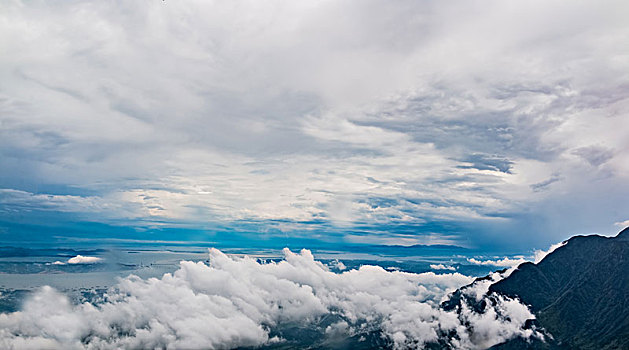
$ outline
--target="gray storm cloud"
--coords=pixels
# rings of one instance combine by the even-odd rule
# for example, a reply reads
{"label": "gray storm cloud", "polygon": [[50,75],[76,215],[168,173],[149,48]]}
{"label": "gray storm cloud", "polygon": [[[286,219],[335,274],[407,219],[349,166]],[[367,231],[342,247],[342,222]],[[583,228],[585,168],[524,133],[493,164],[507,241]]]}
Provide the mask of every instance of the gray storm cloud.
{"label": "gray storm cloud", "polygon": [[[527,308],[515,300],[500,297],[487,300],[487,305],[480,313],[461,305],[459,312],[443,310],[438,306],[447,293],[472,282],[472,278],[456,273],[449,274],[389,272],[377,266],[363,266],[356,270],[334,273],[305,250],[298,254],[285,250],[285,259],[276,263],[260,263],[251,258],[232,258],[213,248],[210,252],[210,264],[183,261],[177,271],[159,278],[142,279],[132,276],[123,279],[100,300],[94,303],[73,304],[66,296],[50,287],[43,287],[26,301],[21,311],[0,315],[0,348],[15,348],[103,349],[110,348],[229,348],[264,345],[284,340],[269,335],[271,330],[287,324],[314,325],[323,315],[336,314],[341,320],[328,326],[323,333],[329,336],[345,336],[360,335],[379,328],[396,348],[421,348],[427,343],[441,341],[450,347],[460,349],[484,348],[517,336],[525,337],[536,336],[534,330],[524,328],[526,320],[534,318]],[[486,297],[488,285],[504,276],[496,273],[488,280],[468,286],[463,292],[480,300]]]}

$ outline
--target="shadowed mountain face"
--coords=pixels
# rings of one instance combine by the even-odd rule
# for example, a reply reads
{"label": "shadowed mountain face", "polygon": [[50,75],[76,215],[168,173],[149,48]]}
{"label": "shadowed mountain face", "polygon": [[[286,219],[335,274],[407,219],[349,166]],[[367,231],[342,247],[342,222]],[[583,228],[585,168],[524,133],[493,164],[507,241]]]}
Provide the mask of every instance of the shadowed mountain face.
{"label": "shadowed mountain face", "polygon": [[538,342],[528,343],[516,340],[497,346],[502,349],[545,348],[588,349],[629,349],[629,227],[613,238],[594,235],[572,237],[566,244],[547,256],[539,264],[527,263],[523,264],[507,278],[492,285],[490,291],[513,297],[519,297],[536,314],[539,324],[554,337],[546,344]]}

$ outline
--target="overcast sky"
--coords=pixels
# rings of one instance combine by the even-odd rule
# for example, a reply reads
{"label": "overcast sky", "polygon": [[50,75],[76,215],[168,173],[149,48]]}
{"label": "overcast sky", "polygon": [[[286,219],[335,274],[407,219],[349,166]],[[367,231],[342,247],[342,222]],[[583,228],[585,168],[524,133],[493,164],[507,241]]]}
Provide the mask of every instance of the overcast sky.
{"label": "overcast sky", "polygon": [[541,247],[579,233],[614,234],[629,217],[629,5],[623,1],[167,1],[145,1],[0,2],[0,232],[7,238],[19,237],[21,225],[50,226],[51,237],[66,223],[100,223],[132,233],[172,228],[212,231],[215,226],[258,234],[314,238],[334,242],[402,244],[458,244],[468,246]]}

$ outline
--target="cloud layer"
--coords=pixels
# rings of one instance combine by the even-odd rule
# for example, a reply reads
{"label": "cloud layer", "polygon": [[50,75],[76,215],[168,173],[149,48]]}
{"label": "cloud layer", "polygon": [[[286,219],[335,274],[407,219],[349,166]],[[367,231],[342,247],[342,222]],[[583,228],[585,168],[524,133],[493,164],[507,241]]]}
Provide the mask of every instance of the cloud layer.
{"label": "cloud layer", "polygon": [[[212,248],[210,252],[210,264],[183,261],[175,273],[145,280],[132,276],[123,279],[100,300],[93,303],[72,304],[66,296],[47,286],[34,293],[19,312],[0,315],[0,346],[4,348],[194,348],[228,348],[254,346],[287,341],[282,335],[281,327],[294,326],[308,327],[321,333],[321,337],[360,337],[379,330],[395,348],[421,348],[427,343],[439,342],[445,346],[462,349],[483,348],[517,336],[528,337],[535,335],[534,330],[525,329],[526,320],[534,318],[525,306],[514,300],[486,295],[489,284],[505,276],[495,273],[490,279],[477,282],[464,289],[465,294],[487,302],[480,312],[462,304],[452,311],[444,311],[439,305],[448,292],[472,282],[472,278],[456,273],[449,274],[389,272],[377,266],[363,266],[356,270],[335,273],[319,262],[306,249],[297,254],[285,250],[285,259],[277,263],[262,264],[251,258],[231,258]],[[326,325],[321,322],[332,314],[338,320]]]}
{"label": "cloud layer", "polygon": [[[626,7],[625,1],[593,2],[420,2],[354,1],[344,2],[240,1],[225,3],[216,1],[66,2],[54,5],[38,2],[6,1],[0,9],[0,99],[0,215],[2,220],[34,222],[39,212],[65,213],[73,219],[144,228],[179,226],[203,228],[211,223],[260,222],[261,231],[271,228],[295,233],[314,227],[368,232],[371,239],[407,239],[409,243],[510,244],[526,243],[543,245],[577,232],[613,232],[612,223],[626,220],[629,167],[628,132],[629,88]],[[385,222],[401,229],[379,227]]]}

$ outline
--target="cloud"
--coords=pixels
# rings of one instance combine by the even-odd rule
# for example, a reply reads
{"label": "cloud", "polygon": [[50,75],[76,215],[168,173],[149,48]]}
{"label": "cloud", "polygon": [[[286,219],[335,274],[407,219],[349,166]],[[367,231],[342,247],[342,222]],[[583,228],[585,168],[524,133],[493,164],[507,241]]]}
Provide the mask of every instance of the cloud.
{"label": "cloud", "polygon": [[336,269],[339,271],[342,271],[347,269],[346,265],[341,261],[340,261],[337,259],[335,259],[328,264],[331,268]]}
{"label": "cloud", "polygon": [[596,167],[601,166],[609,160],[613,158],[613,151],[602,147],[592,146],[577,148],[572,153],[581,157],[593,166]]}
{"label": "cloud", "polygon": [[68,264],[91,264],[96,263],[102,261],[102,258],[96,257],[78,255],[67,260]]}
{"label": "cloud", "polygon": [[624,220],[626,221],[622,221],[614,223],[614,225],[619,227],[624,228],[629,226],[629,220]]}
{"label": "cloud", "polygon": [[510,173],[513,162],[507,159],[494,156],[489,156],[481,154],[472,154],[462,161],[470,164],[462,165],[458,166],[464,169],[468,168],[472,168],[480,170],[501,171],[499,172]]}
{"label": "cloud", "polygon": [[536,264],[540,262],[549,254],[553,252],[557,249],[561,247],[566,244],[565,240],[564,242],[557,243],[552,245],[546,250],[536,250],[534,254],[534,258],[533,262]]}
{"label": "cloud", "polygon": [[[626,208],[628,161],[625,141],[629,103],[627,49],[624,44],[629,28],[623,14],[624,2],[567,4],[532,1],[513,6],[500,1],[477,3],[350,1],[345,3],[280,1],[268,6],[244,0],[226,4],[214,1],[124,3],[68,0],[58,7],[38,2],[11,1],[0,5],[0,67],[0,165],[0,188],[21,193],[1,192],[0,218],[36,222],[39,211],[68,213],[72,218],[140,228],[262,222],[262,230],[276,222],[317,222],[348,229],[390,222],[415,228],[421,223],[437,223],[444,227],[476,227],[439,232],[479,246],[523,241],[538,246],[564,238],[585,225],[589,231],[610,230],[610,223],[618,220],[608,208]],[[586,193],[592,208],[570,207],[579,193]],[[532,224],[539,225],[536,236],[526,231]],[[492,232],[508,232],[503,239]]]}
{"label": "cloud", "polygon": [[549,178],[547,179],[537,183],[535,183],[530,186],[531,188],[534,192],[538,192],[543,191],[548,189],[550,185],[554,183],[562,180],[562,177],[556,174],[554,174]]}
{"label": "cloud", "polygon": [[[490,285],[509,276],[516,268],[512,267],[504,272],[494,272],[487,277],[476,281],[460,290],[464,298],[460,299],[455,309],[459,314],[459,320],[471,324],[474,330],[470,335],[470,340],[474,348],[489,348],[494,345],[516,337],[529,338],[533,337],[543,339],[542,335],[533,328],[524,327],[527,321],[535,318],[528,308],[516,299],[511,299],[498,294],[486,295]],[[472,312],[471,310],[480,305],[482,312]]]}
{"label": "cloud", "polygon": [[76,264],[92,264],[101,262],[103,259],[99,257],[95,257],[78,255],[76,256],[68,259],[67,262],[57,261],[56,261],[51,264],[55,265]]}
{"label": "cloud", "polygon": [[525,262],[532,262],[536,264],[540,262],[549,254],[566,244],[565,240],[564,242],[553,244],[546,250],[535,250],[532,256],[528,257],[517,257],[513,258],[505,257],[501,259],[493,259],[484,260],[473,258],[468,258],[467,261],[472,264],[477,265],[490,266],[516,268],[521,264]]}
{"label": "cloud", "polygon": [[[533,317],[523,304],[506,298],[488,299],[487,306],[481,312],[461,307],[454,311],[444,311],[439,305],[450,291],[472,282],[472,278],[456,273],[449,274],[388,272],[380,267],[367,265],[340,273],[331,272],[305,249],[298,254],[285,250],[283,261],[262,264],[251,258],[232,258],[213,248],[210,252],[210,266],[183,260],[175,273],[145,280],[135,276],[124,278],[97,303],[74,304],[64,295],[50,287],[42,287],[26,301],[21,311],[0,315],[0,345],[4,348],[20,347],[73,348],[229,348],[255,346],[283,340],[269,334],[273,331],[281,333],[282,327],[296,325],[316,327],[324,315],[334,315],[339,321],[320,329],[323,337],[337,337],[342,334],[359,336],[379,329],[396,348],[421,347],[426,343],[439,342],[458,348],[473,348],[486,347],[517,336],[531,336],[533,331],[523,329],[525,321]],[[479,298],[487,298],[485,285],[472,284],[468,289],[474,289]]]}
{"label": "cloud", "polygon": [[467,261],[472,264],[477,265],[491,266],[506,267],[515,267],[529,260],[522,258],[513,259],[506,257],[505,258],[494,260],[479,260],[475,258],[468,258]]}
{"label": "cloud", "polygon": [[434,270],[446,270],[455,271],[456,269],[455,267],[447,265],[441,264],[430,264],[430,268]]}

